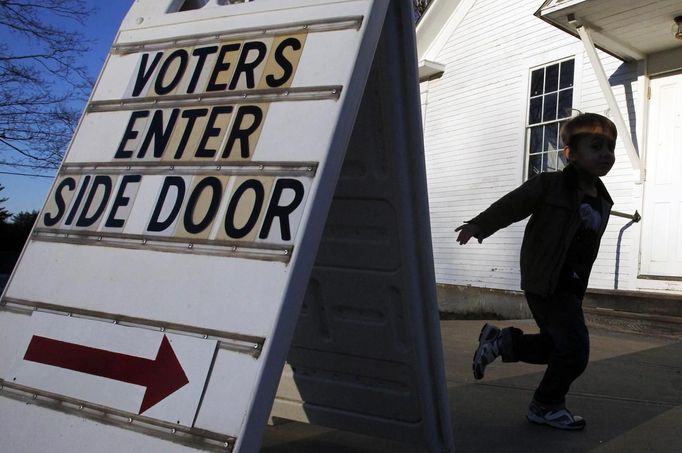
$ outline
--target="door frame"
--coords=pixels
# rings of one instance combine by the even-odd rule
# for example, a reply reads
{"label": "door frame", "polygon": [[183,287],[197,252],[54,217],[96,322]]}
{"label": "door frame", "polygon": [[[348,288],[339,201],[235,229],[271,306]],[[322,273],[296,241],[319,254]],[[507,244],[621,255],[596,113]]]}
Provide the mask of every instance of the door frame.
{"label": "door frame", "polygon": [[[645,153],[643,161],[645,174],[642,185],[642,194],[641,205],[644,217],[650,213],[646,212],[647,202],[647,192],[650,192],[649,183],[649,169],[652,163],[651,153],[655,148],[650,141],[653,139],[652,129],[653,125],[657,124],[656,119],[652,117],[653,113],[651,92],[653,84],[660,80],[672,77],[682,77],[682,70],[682,69],[673,71],[648,77],[646,95],[646,120],[647,122],[645,138]],[[639,254],[637,266],[637,279],[682,282],[682,276],[669,276],[657,275],[653,273],[646,273],[643,271],[644,265],[644,249],[647,245],[645,238],[647,230],[644,219],[640,228],[639,247]],[[682,78],[678,81],[682,87]]]}

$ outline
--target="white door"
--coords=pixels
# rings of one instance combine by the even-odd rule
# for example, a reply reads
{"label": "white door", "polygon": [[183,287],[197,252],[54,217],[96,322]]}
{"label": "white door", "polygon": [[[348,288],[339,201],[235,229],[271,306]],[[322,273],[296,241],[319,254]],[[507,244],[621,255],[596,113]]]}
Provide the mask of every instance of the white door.
{"label": "white door", "polygon": [[646,163],[647,170],[644,196],[641,265],[640,273],[644,276],[673,277],[682,277],[682,74],[678,74],[651,80],[649,135]]}

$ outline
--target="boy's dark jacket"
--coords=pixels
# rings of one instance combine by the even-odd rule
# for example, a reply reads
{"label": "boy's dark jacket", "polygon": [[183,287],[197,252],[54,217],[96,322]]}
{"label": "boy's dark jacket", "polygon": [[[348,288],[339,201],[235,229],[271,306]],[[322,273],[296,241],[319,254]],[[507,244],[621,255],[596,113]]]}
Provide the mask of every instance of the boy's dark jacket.
{"label": "boy's dark jacket", "polygon": [[[526,227],[520,254],[521,289],[544,297],[555,292],[570,243],[581,223],[579,208],[581,200],[578,190],[578,176],[576,168],[571,164],[560,172],[544,172],[531,178],[523,184],[494,203],[482,213],[467,222],[478,226],[480,231],[475,238],[482,240],[499,230],[530,215],[531,217]],[[598,235],[598,243],[590,263],[586,263],[590,270],[596,257],[600,242],[609,218],[613,202],[602,182],[598,178],[597,187],[601,203],[602,225]]]}

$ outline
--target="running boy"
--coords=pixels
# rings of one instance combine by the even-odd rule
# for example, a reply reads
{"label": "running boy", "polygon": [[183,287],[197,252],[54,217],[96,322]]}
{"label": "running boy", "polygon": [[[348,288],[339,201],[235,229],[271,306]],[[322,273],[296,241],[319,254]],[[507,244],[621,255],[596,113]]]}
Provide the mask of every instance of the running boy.
{"label": "running boy", "polygon": [[546,172],[535,176],[493,204],[483,212],[455,230],[460,232],[456,240],[463,246],[473,237],[480,242],[497,231],[530,216],[524,235],[520,255],[521,285],[531,312],[541,332],[532,336],[512,327],[501,329],[489,324],[483,326],[473,361],[475,379],[483,378],[485,367],[499,356],[506,362],[521,361],[536,364],[546,364],[547,368],[530,404],[527,416],[529,421],[567,430],[579,430],[585,427],[585,419],[573,415],[565,408],[565,397],[571,384],[586,368],[589,355],[589,338],[582,310],[582,302],[592,267],[597,255],[601,239],[607,224],[613,202],[600,178],[610,171],[615,161],[614,149],[617,132],[615,125],[607,118],[597,114],[585,113],[570,119],[561,130],[565,156],[569,163],[561,172]]}

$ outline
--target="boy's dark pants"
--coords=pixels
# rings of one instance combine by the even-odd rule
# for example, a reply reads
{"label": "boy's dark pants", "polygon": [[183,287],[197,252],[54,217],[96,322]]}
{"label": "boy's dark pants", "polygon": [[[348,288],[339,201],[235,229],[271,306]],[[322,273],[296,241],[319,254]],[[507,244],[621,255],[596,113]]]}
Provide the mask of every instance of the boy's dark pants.
{"label": "boy's dark pants", "polygon": [[585,371],[589,357],[589,337],[582,309],[582,299],[572,292],[559,290],[553,295],[545,297],[526,292],[526,299],[535,320],[540,329],[540,334],[525,334],[519,329],[511,327],[502,330],[500,349],[503,361],[508,362],[522,361],[527,363],[548,365],[543,378],[534,395],[536,401],[547,406],[563,405],[571,383]]}

